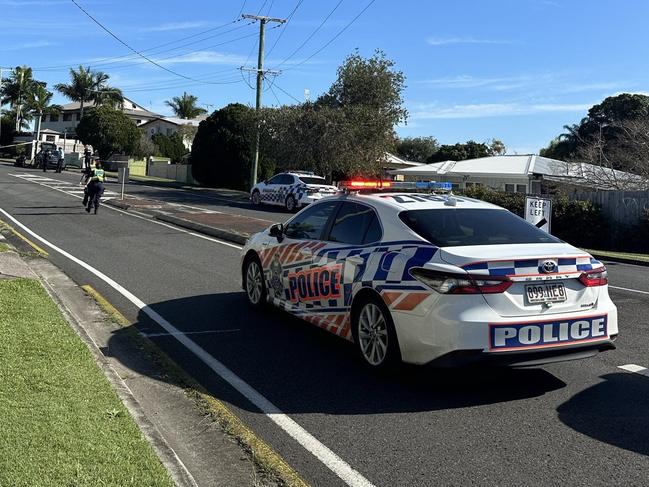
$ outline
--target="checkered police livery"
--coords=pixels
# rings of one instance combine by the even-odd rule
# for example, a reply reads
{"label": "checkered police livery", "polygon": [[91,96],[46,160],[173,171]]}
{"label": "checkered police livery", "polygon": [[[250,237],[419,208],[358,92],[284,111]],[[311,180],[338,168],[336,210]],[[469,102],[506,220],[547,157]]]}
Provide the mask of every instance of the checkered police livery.
{"label": "checkered police livery", "polygon": [[317,176],[312,173],[300,172],[289,172],[278,174],[266,181],[259,183],[252,188],[251,193],[251,200],[256,204],[266,204],[286,207],[290,211],[297,209],[319,200],[324,197],[333,195],[337,193],[338,189],[332,185],[327,185],[324,178]]}
{"label": "checkered police livery", "polygon": [[[276,306],[330,332],[355,343],[363,360],[371,366],[381,366],[395,357],[408,363],[445,365],[487,360],[509,365],[529,365],[588,357],[612,348],[618,333],[617,311],[608,294],[606,267],[592,256],[548,234],[503,209],[481,201],[441,194],[371,192],[347,190],[320,202],[314,202],[282,226],[275,225],[251,237],[242,251],[243,286],[252,305],[259,305],[259,296]],[[276,201],[302,191],[298,186],[289,186],[277,196],[265,196]],[[375,223],[373,237],[367,241],[372,218]]]}

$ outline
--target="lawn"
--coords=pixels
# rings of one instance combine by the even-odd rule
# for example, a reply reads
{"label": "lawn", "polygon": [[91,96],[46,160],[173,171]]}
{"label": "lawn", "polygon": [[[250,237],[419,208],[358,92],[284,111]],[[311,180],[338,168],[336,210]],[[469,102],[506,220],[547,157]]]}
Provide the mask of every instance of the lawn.
{"label": "lawn", "polygon": [[38,282],[30,279],[0,280],[0,450],[0,486],[173,486],[167,473],[84,345]]}
{"label": "lawn", "polygon": [[9,250],[9,247],[6,243],[0,242],[0,252],[5,252]]}
{"label": "lawn", "polygon": [[604,257],[621,258],[640,261],[647,262],[649,263],[649,254],[631,253],[619,252],[609,251],[605,251],[589,249],[583,249],[590,253],[598,255]]}

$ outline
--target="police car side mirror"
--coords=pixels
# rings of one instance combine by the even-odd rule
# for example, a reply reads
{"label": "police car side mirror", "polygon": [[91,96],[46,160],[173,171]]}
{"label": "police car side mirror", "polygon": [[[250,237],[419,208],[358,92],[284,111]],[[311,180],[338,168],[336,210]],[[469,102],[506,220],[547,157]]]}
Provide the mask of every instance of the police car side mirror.
{"label": "police car side mirror", "polygon": [[284,236],[284,226],[281,222],[276,224],[272,225],[269,230],[269,235],[276,238],[279,241],[283,240]]}

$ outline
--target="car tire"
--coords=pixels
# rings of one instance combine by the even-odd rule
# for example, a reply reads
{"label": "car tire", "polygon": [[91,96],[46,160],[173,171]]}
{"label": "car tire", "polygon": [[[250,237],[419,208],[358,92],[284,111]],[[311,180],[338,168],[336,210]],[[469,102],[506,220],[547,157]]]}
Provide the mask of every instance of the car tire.
{"label": "car tire", "polygon": [[353,337],[359,354],[364,363],[370,368],[378,370],[390,370],[401,363],[401,357],[398,340],[392,317],[388,308],[380,297],[371,295],[364,295],[353,309],[351,319]]}
{"label": "car tire", "polygon": [[253,256],[246,259],[243,268],[243,285],[249,304],[254,308],[260,308],[264,306],[266,302],[267,292],[262,266],[258,256]]}
{"label": "car tire", "polygon": [[260,191],[258,190],[254,190],[256,191],[253,191],[251,198],[252,203],[257,206],[259,206],[261,203]]}
{"label": "car tire", "polygon": [[285,208],[288,212],[292,212],[291,213],[295,211],[297,207],[297,203],[294,196],[292,195],[288,195],[285,201]]}

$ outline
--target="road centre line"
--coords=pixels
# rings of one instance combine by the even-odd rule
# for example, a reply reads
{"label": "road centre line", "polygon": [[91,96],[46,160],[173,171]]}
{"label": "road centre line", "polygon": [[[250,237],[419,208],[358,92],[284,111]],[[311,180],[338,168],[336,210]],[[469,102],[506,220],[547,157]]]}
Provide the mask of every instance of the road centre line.
{"label": "road centre line", "polygon": [[137,297],[121,285],[89,264],[53,244],[30,229],[0,207],[0,212],[27,233],[55,251],[82,267],[103,281],[119,293],[176,339],[214,372],[229,384],[272,421],[348,485],[352,487],[373,487],[373,484],[331,450],[323,444],[266,398],[233,372]]}
{"label": "road centre line", "polygon": [[[138,212],[130,211],[126,211],[113,207],[109,205],[105,205],[105,207],[122,214],[136,218],[174,230],[178,232],[183,233],[215,243],[240,250],[241,246],[220,240],[204,235],[182,229],[178,227],[156,220],[154,220]],[[11,176],[25,180],[62,193],[82,200],[82,197],[67,191],[44,184],[33,180],[33,178],[28,178],[15,174],[8,174]]]}
{"label": "road centre line", "polygon": [[633,289],[622,287],[617,286],[609,285],[609,288],[621,290],[638,293],[649,295],[649,291],[645,291]]}
{"label": "road centre line", "polygon": [[628,371],[628,372],[637,373],[637,374],[649,377],[649,370],[645,367],[633,364],[628,364],[626,365],[618,366],[618,368]]}

